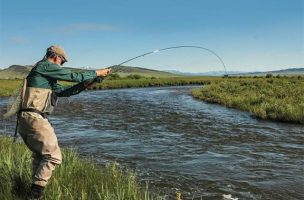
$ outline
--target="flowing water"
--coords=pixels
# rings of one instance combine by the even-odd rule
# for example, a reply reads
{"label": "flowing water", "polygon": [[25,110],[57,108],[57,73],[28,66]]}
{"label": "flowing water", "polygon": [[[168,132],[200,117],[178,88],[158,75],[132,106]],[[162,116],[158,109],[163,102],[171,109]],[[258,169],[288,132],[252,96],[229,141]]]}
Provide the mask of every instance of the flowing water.
{"label": "flowing water", "polygon": [[[150,187],[153,191],[163,195],[168,194],[167,199],[172,199],[176,192],[180,191],[183,199],[200,198],[209,199],[304,199],[304,125],[282,123],[260,120],[252,117],[249,113],[227,108],[221,105],[209,104],[192,98],[190,91],[196,86],[186,87],[172,87],[94,91],[85,92],[73,97],[61,99],[55,113],[49,118],[55,128],[61,145],[75,147],[82,156],[92,157],[98,162],[102,164],[115,161],[135,171],[140,180],[144,183],[148,181]],[[0,126],[2,133],[13,132],[14,121],[1,121]],[[0,98],[0,109],[4,109],[7,98]]]}

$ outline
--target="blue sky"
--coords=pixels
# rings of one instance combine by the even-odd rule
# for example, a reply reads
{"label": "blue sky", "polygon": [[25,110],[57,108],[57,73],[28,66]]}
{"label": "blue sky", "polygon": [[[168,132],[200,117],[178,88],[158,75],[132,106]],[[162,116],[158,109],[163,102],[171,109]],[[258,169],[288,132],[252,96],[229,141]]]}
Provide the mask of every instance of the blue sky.
{"label": "blue sky", "polygon": [[[69,57],[69,62],[64,66],[77,67],[91,67],[100,68],[117,64],[131,57],[156,49],[179,45],[198,45],[215,51],[224,61],[228,70],[239,71],[262,71],[295,67],[304,67],[304,1],[300,0],[149,0],[112,0],[86,1],[82,0],[60,1],[54,0],[45,2],[34,0],[19,1],[11,0],[0,0],[0,68],[5,68],[13,64],[29,65],[33,64],[43,57],[46,48],[53,44],[58,44],[64,47]],[[164,69],[197,72],[223,70],[222,65],[216,57],[208,52],[195,49],[179,49],[156,54],[131,62],[129,65],[160,69]]]}

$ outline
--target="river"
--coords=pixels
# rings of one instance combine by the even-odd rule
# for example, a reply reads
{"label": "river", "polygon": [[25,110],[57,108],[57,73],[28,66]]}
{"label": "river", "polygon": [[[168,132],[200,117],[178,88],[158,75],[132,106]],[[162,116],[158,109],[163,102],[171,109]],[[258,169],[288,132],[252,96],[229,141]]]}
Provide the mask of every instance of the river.
{"label": "river", "polygon": [[[231,199],[304,199],[304,125],[281,123],[256,119],[250,113],[224,107],[224,106],[206,103],[192,98],[190,90],[198,86],[184,86],[182,87],[170,87],[89,91],[85,92],[73,97],[60,99],[57,107],[50,119],[55,128],[61,146],[75,147],[82,156],[92,157],[98,162],[102,164],[115,161],[135,171],[142,183],[148,182],[151,190],[162,195],[167,195],[167,199],[171,199],[177,191],[181,192],[183,199],[201,199],[223,199],[224,195],[231,195]],[[12,133],[14,129],[14,121],[0,121],[0,127],[1,133]],[[4,110],[8,98],[0,98],[0,109]]]}

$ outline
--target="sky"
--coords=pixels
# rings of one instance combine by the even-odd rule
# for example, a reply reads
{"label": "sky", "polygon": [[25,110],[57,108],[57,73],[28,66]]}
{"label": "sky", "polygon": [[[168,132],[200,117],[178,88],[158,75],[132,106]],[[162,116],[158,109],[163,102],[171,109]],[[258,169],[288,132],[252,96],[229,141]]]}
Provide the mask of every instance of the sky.
{"label": "sky", "polygon": [[[44,56],[47,47],[57,44],[63,47],[68,55],[70,61],[64,65],[70,67],[81,67],[102,68],[114,65],[141,54],[157,49],[182,45],[193,45],[207,48],[215,52],[224,62],[228,71],[265,71],[297,67],[304,67],[304,0],[298,0],[140,0],[54,0],[50,1],[26,0],[0,0],[0,68],[6,68],[13,64],[26,65],[34,64]],[[223,66],[217,57],[209,52],[199,49],[183,48],[156,53],[133,61],[127,65],[163,70],[176,70],[188,72],[222,71]]]}

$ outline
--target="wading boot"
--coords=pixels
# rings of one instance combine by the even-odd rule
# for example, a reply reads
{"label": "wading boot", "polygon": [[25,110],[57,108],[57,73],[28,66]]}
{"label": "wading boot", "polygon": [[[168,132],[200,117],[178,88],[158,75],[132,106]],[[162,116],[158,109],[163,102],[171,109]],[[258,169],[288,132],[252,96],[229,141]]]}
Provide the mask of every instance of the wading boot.
{"label": "wading boot", "polygon": [[44,187],[34,184],[32,184],[30,194],[30,198],[28,199],[33,200],[41,200],[43,196]]}

